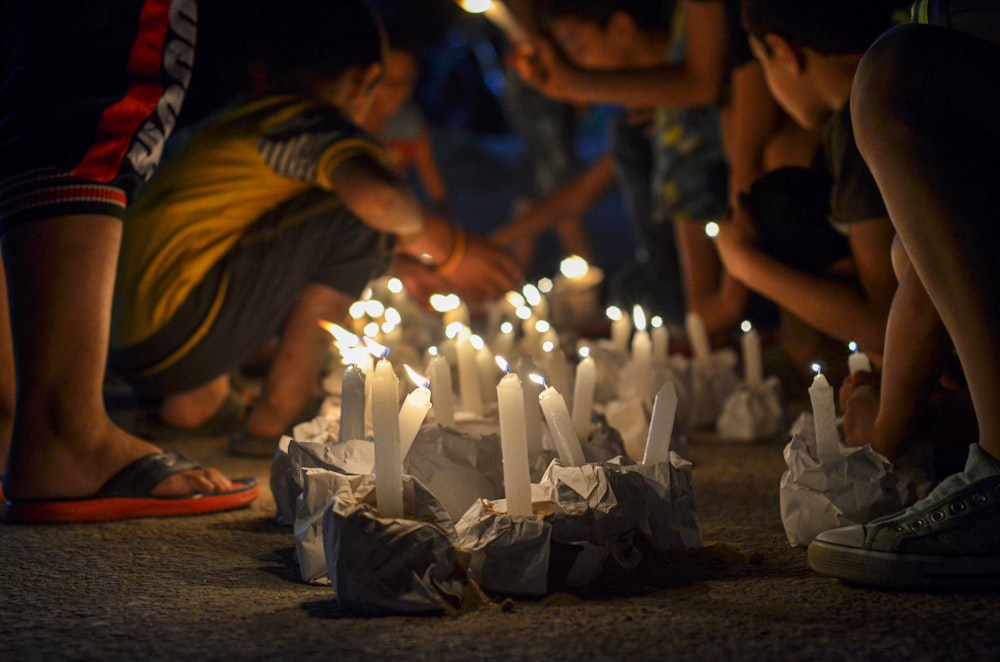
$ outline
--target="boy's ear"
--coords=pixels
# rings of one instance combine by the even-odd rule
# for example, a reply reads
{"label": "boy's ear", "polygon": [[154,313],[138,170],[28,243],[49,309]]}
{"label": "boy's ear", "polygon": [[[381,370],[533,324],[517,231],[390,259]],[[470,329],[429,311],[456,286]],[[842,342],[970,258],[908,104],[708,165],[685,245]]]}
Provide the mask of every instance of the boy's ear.
{"label": "boy's ear", "polygon": [[806,68],[806,57],[802,47],[790,42],[780,35],[772,33],[764,34],[764,41],[771,54],[771,58],[776,61],[779,65],[787,67],[791,69],[797,73],[801,73]]}

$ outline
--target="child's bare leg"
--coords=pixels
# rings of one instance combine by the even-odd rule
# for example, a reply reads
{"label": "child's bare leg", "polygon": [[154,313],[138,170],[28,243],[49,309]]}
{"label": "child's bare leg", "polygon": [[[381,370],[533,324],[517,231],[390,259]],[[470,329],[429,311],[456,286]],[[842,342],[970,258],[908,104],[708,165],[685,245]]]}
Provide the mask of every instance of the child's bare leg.
{"label": "child's bare leg", "polygon": [[261,437],[276,437],[284,433],[315,396],[318,378],[327,358],[331,340],[329,333],[318,324],[318,320],[338,321],[346,317],[351,301],[349,297],[326,286],[311,284],[306,287],[282,334],[268,373],[260,400],[254,403],[245,425],[250,434]]}
{"label": "child's bare leg", "polygon": [[[103,404],[103,381],[108,345],[112,292],[123,223],[115,217],[84,215],[40,220],[9,230],[2,240],[3,258],[10,291],[10,314],[17,378],[15,413],[3,488],[8,499],[91,496],[114,474],[136,459],[160,449],[125,432],[111,422]],[[229,488],[232,484],[216,470],[201,470],[172,476],[156,487],[153,494],[180,496]]]}
{"label": "child's bare leg", "polygon": [[6,277],[0,260],[0,475],[2,475],[6,462],[7,453],[10,443],[10,438],[13,421],[15,396],[15,379],[13,349],[9,316],[7,306],[7,294]]}
{"label": "child's bare leg", "polygon": [[[1000,103],[1000,92],[985,82],[989,72],[1000,70],[1000,47],[942,29],[918,27],[897,31],[891,40],[877,42],[860,69],[855,85],[855,125],[859,146],[869,163],[911,261],[953,339],[967,378],[980,428],[980,445],[995,458],[1000,458],[1000,291],[995,284],[1000,281],[1000,228],[996,222],[1000,193],[991,174],[1000,155],[1000,130],[995,122]],[[885,86],[886,73],[903,69],[922,72],[920,76],[900,77],[896,86]]]}
{"label": "child's bare leg", "polygon": [[204,424],[211,419],[224,403],[230,391],[230,381],[229,376],[225,374],[201,386],[191,390],[170,395],[165,398],[160,408],[160,415],[163,421],[169,425],[181,429],[192,429]]}

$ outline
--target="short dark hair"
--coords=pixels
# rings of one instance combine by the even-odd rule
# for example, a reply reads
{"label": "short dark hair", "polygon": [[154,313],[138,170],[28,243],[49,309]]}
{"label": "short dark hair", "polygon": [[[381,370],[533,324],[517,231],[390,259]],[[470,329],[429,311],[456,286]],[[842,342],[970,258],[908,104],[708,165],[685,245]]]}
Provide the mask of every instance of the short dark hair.
{"label": "short dark hair", "polygon": [[676,0],[544,0],[537,8],[539,25],[548,26],[555,20],[571,18],[596,24],[603,28],[607,26],[612,16],[619,11],[634,18],[637,24],[644,29],[652,31],[670,30]]}
{"label": "short dark hair", "polygon": [[803,46],[824,55],[864,53],[876,38],[892,26],[892,14],[899,0],[743,0],[743,23],[748,33],[762,42],[765,34],[776,34],[794,45]]}
{"label": "short dark hair", "polygon": [[259,3],[248,3],[248,7],[263,4],[259,19],[261,52],[259,59],[267,78],[267,87],[302,87],[333,80],[351,67],[383,63],[387,42],[382,21],[367,0],[264,0]]}

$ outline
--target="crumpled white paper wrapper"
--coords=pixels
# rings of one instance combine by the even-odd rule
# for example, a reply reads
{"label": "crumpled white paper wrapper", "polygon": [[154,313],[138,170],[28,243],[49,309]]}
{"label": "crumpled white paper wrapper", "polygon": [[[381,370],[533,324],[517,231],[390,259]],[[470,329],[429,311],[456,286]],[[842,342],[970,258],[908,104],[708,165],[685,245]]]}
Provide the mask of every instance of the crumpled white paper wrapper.
{"label": "crumpled white paper wrapper", "polygon": [[593,583],[609,558],[624,568],[636,568],[644,557],[634,539],[641,535],[658,553],[701,546],[702,542],[694,515],[694,500],[690,474],[691,464],[672,452],[669,461],[652,466],[636,465],[623,456],[608,462],[577,467],[563,467],[557,459],[551,463],[540,484],[533,486],[533,499],[536,515],[514,518],[507,516],[505,502],[477,501],[456,524],[460,544],[471,552],[470,577],[487,589],[513,595],[544,595],[549,587],[551,542],[575,546],[579,551],[564,577],[570,586],[583,587]]}
{"label": "crumpled white paper wrapper", "polygon": [[792,438],[783,451],[787,468],[780,482],[780,513],[790,545],[808,545],[821,532],[844,526],[866,523],[872,519],[898,511],[925,495],[932,486],[921,462],[911,462],[896,471],[888,460],[869,446],[849,447],[841,444],[839,460],[831,463],[820,462],[817,455],[813,418],[811,413],[805,411],[792,426]]}
{"label": "crumpled white paper wrapper", "polygon": [[703,359],[691,359],[690,364],[690,403],[688,407],[688,421],[691,428],[701,428],[714,426],[722,411],[723,406],[730,394],[739,388],[741,381],[736,372],[738,356],[731,348],[714,351],[710,357]]}
{"label": "crumpled white paper wrapper", "polygon": [[772,376],[755,386],[743,384],[726,399],[716,425],[717,434],[724,440],[750,442],[770,438],[780,433],[784,425],[784,416],[782,403],[780,382],[777,377]]}

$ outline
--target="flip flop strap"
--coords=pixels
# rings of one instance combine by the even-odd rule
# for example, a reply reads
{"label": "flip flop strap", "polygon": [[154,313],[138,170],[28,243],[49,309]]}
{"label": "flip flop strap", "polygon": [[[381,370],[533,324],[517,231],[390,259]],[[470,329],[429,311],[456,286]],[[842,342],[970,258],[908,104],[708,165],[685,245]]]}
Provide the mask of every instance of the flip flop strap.
{"label": "flip flop strap", "polygon": [[175,475],[200,468],[197,464],[174,452],[167,451],[148,455],[135,460],[109,479],[95,496],[102,498],[113,497],[138,497],[149,496],[154,488],[168,478]]}

